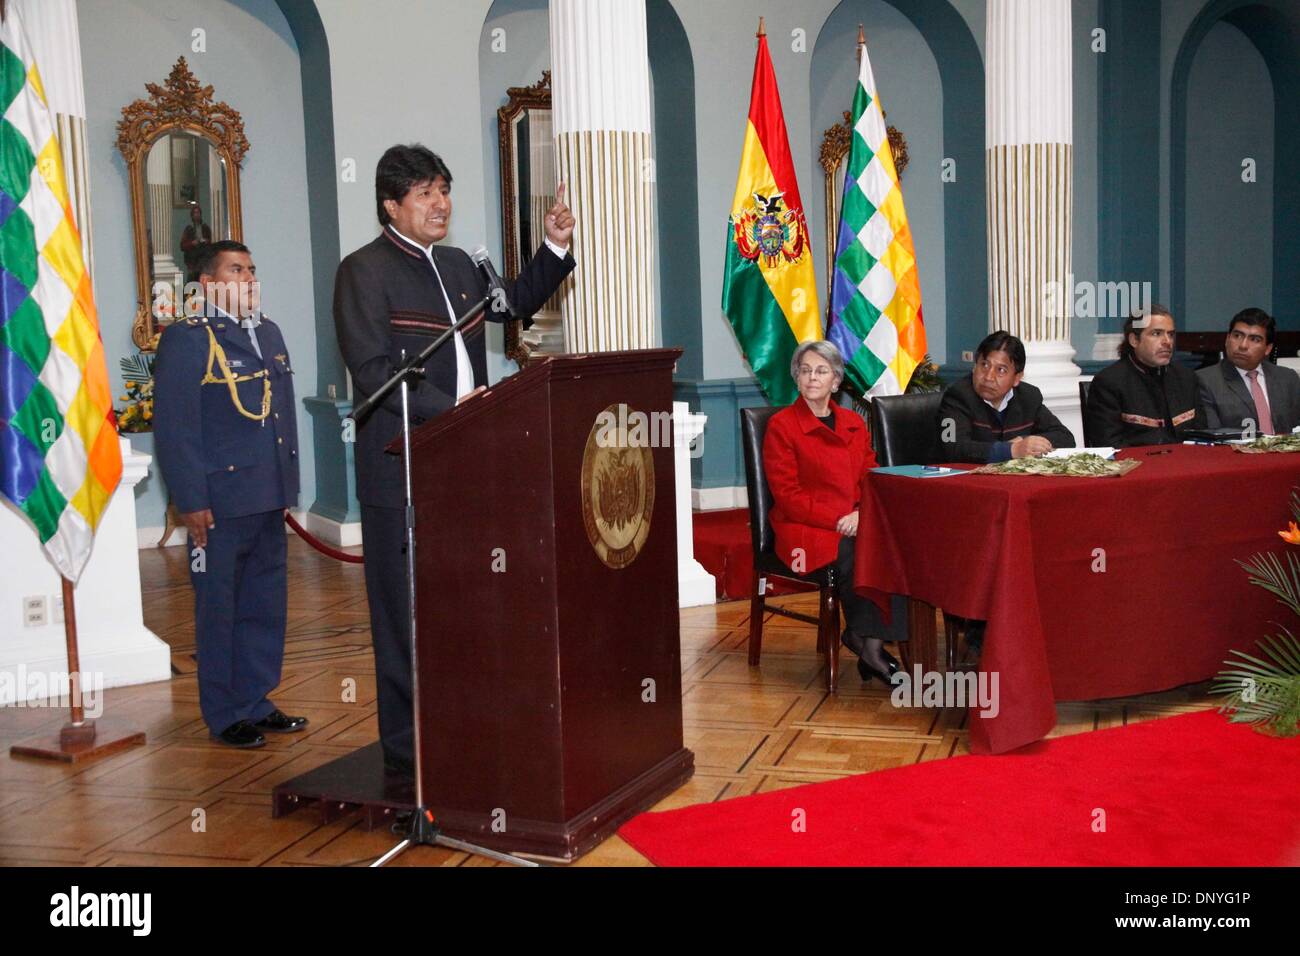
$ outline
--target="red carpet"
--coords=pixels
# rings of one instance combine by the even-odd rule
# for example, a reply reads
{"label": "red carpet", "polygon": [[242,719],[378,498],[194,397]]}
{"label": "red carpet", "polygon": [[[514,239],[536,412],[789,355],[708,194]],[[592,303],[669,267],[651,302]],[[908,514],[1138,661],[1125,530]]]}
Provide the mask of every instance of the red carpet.
{"label": "red carpet", "polygon": [[844,866],[898,865],[1223,866],[1300,865],[1300,738],[1271,738],[1209,711],[1039,742],[1008,755],[958,757],[633,818],[618,833],[655,864],[667,866]]}
{"label": "red carpet", "polygon": [[[753,570],[753,554],[746,508],[723,511],[697,512],[693,515],[693,545],[695,558],[716,579],[718,599],[749,599]],[[769,594],[787,594],[814,588],[771,579],[769,583]]]}

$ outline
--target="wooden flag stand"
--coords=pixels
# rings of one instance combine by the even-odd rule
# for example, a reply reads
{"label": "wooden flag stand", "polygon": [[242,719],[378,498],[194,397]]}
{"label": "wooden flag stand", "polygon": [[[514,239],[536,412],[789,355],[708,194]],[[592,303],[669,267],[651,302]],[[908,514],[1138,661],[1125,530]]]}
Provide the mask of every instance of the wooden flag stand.
{"label": "wooden flag stand", "polygon": [[146,743],[146,733],[127,729],[111,721],[85,720],[81,690],[81,677],[77,636],[74,590],[71,582],[65,576],[62,580],[62,589],[70,685],[71,719],[56,735],[50,734],[11,746],[11,756],[23,756],[74,763],[116,753]]}

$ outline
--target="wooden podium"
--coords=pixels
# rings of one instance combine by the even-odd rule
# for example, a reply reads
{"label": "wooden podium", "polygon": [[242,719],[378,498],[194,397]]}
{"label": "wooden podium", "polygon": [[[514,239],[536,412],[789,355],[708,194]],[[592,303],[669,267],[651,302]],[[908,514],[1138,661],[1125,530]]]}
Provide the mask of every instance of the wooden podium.
{"label": "wooden podium", "polygon": [[570,860],[594,846],[630,817],[681,785],[693,772],[693,754],[683,747],[672,426],[672,370],[679,348],[554,357],[422,426],[411,437],[417,541],[418,733],[425,801],[446,834],[498,849]]}

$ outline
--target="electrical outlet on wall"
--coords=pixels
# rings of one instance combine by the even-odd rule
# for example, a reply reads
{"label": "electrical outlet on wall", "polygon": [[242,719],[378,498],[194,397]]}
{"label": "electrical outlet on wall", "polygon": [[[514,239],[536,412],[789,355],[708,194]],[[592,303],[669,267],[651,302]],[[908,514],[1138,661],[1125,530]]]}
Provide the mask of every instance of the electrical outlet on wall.
{"label": "electrical outlet on wall", "polygon": [[961,358],[963,362],[969,362],[973,363],[974,359],[974,354],[973,350],[963,350],[961,353]]}
{"label": "electrical outlet on wall", "polygon": [[47,599],[43,596],[28,596],[23,598],[23,618],[24,626],[31,627],[45,626],[48,622],[47,607]]}

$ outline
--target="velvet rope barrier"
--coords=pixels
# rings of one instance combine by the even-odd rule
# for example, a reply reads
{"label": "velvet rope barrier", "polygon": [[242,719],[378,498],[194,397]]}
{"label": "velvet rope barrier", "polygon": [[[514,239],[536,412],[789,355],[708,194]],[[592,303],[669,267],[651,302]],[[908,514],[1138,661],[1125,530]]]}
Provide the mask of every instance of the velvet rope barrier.
{"label": "velvet rope barrier", "polygon": [[292,514],[285,511],[285,522],[305,541],[315,550],[327,556],[346,563],[362,564],[364,560],[363,556],[349,554],[328,545],[309,533],[293,518]]}

